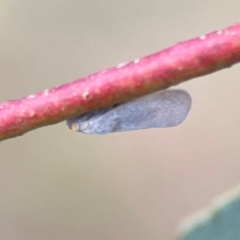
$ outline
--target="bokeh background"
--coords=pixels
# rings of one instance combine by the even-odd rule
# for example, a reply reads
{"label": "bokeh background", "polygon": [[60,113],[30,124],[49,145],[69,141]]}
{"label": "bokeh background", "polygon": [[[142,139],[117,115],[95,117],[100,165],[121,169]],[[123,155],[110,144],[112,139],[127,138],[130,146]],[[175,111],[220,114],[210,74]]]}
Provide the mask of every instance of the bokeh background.
{"label": "bokeh background", "polygon": [[[69,131],[64,123],[35,130],[21,137],[1,142],[0,149],[0,238],[6,240],[76,240],[80,239],[95,240],[140,240],[175,239],[178,224],[192,213],[209,204],[212,198],[240,183],[240,112],[239,108],[240,96],[240,64],[231,68],[181,84],[179,87],[185,89],[191,93],[193,100],[192,110],[186,121],[178,127],[169,129],[157,129],[100,136],[89,136]],[[215,0],[190,1],[146,0],[131,1],[109,0],[40,0],[0,0],[0,101],[19,98],[87,75],[110,66],[150,54],[181,41],[196,37],[223,28],[240,21],[239,15],[240,1],[234,0],[223,1]]]}

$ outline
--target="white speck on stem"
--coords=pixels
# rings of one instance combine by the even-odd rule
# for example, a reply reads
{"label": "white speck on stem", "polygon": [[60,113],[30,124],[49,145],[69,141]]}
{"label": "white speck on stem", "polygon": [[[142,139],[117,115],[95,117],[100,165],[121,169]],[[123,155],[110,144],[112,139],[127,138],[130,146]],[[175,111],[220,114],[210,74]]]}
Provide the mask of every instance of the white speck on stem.
{"label": "white speck on stem", "polygon": [[89,90],[88,92],[87,90],[83,92],[82,97],[86,100],[88,100],[90,96],[89,95]]}
{"label": "white speck on stem", "polygon": [[202,40],[205,40],[206,39],[206,35],[204,35],[200,36],[201,41]]}
{"label": "white speck on stem", "polygon": [[134,62],[136,64],[140,62],[140,59],[135,59]]}
{"label": "white speck on stem", "polygon": [[32,99],[36,97],[35,95],[28,95],[30,96],[26,97]]}
{"label": "white speck on stem", "polygon": [[127,62],[123,62],[125,63],[121,63],[117,65],[117,68],[121,68],[128,64]]}
{"label": "white speck on stem", "polygon": [[220,35],[224,32],[221,30],[219,31],[217,31],[217,35]]}
{"label": "white speck on stem", "polygon": [[44,95],[48,95],[49,93],[49,89],[45,89],[43,92]]}

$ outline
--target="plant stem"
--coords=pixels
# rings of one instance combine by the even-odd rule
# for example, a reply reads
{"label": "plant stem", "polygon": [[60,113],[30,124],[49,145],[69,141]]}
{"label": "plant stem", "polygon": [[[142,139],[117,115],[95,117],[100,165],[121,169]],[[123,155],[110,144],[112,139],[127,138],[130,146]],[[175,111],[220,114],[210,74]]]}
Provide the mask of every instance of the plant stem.
{"label": "plant stem", "polygon": [[8,101],[0,105],[0,140],[6,139],[19,136],[31,130],[44,126],[57,123],[72,117],[98,109],[122,102],[163,89],[167,88],[193,78],[205,75],[232,66],[240,61],[240,24],[236,24],[225,29],[208,34],[188,41],[182,42],[159,52],[140,59],[136,59],[126,64],[122,64],[88,76],[70,83],[65,84],[18,100]]}

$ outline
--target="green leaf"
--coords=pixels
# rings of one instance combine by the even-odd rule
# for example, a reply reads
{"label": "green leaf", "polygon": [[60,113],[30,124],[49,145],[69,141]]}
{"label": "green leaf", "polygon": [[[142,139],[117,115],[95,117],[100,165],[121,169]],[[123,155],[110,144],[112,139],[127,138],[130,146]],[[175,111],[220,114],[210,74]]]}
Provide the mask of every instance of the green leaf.
{"label": "green leaf", "polygon": [[212,202],[211,206],[204,210],[203,210],[196,214],[184,223],[183,223],[181,227],[179,240],[240,240],[240,185],[238,187],[227,193],[218,197]]}

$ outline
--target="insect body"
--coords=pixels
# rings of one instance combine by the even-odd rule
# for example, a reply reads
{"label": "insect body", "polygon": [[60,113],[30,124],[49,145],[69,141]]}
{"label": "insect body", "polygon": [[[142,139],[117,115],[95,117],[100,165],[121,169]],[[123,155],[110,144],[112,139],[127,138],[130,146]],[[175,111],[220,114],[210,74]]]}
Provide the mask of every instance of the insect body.
{"label": "insect body", "polygon": [[133,100],[128,102],[115,105],[115,106],[88,113],[71,119],[67,120],[67,124],[70,129],[87,134],[94,134],[101,135],[116,132],[120,132],[152,128],[164,128],[177,126],[185,120],[190,110],[192,101],[190,94],[183,90],[166,90],[153,93]]}

